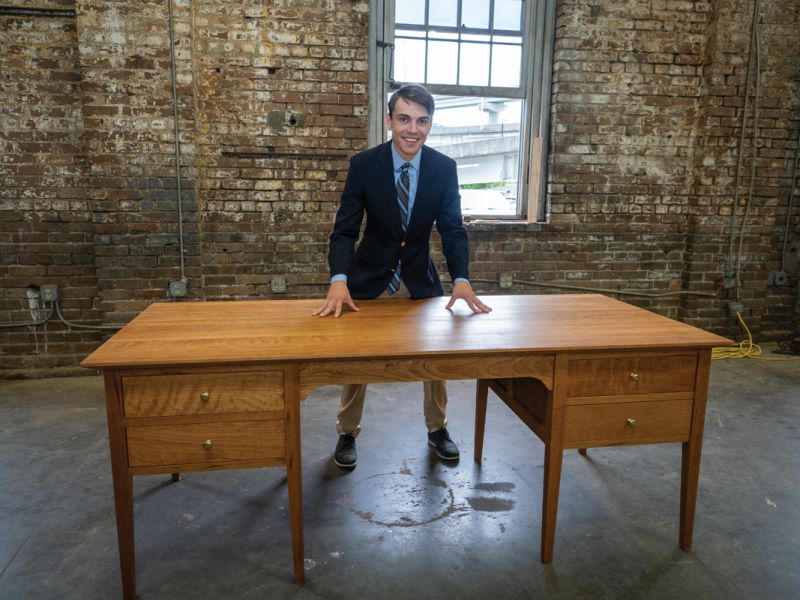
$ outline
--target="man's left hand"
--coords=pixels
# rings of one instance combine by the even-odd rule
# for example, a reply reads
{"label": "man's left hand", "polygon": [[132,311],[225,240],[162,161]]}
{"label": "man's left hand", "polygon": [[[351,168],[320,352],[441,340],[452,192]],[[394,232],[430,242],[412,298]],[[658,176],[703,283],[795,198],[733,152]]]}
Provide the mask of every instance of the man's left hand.
{"label": "man's left hand", "polygon": [[458,299],[463,299],[474,313],[488,313],[492,311],[491,307],[486,305],[476,296],[469,283],[465,281],[460,281],[454,284],[450,301],[445,308],[450,309]]}

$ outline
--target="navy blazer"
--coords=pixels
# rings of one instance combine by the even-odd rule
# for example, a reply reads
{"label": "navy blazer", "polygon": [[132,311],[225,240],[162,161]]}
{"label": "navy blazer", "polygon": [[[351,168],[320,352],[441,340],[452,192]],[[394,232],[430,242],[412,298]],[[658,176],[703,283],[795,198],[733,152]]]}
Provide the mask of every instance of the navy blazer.
{"label": "navy blazer", "polygon": [[[430,256],[430,237],[434,222],[441,236],[443,251],[451,278],[468,278],[468,240],[462,219],[455,161],[441,153],[423,145],[415,200],[407,230],[403,232],[394,179],[391,140],[353,156],[330,239],[329,262],[331,275],[346,273],[349,292],[354,299],[372,299],[385,291],[398,261],[402,261],[401,277],[413,299],[444,295],[437,271]],[[362,237],[356,248],[363,217],[366,213],[367,221]]]}

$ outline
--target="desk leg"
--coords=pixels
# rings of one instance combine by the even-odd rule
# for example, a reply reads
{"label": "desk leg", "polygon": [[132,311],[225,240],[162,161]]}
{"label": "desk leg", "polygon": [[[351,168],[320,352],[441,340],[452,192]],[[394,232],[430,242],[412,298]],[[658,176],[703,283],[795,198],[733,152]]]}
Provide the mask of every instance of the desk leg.
{"label": "desk leg", "polygon": [[682,444],[681,494],[680,505],[679,546],[685,550],[690,550],[692,545],[693,529],[699,476],[700,454],[700,445],[688,442]]}
{"label": "desk leg", "polygon": [[697,365],[692,418],[689,441],[682,444],[682,455],[679,534],[679,546],[685,550],[690,550],[692,545],[693,529],[697,495],[706,408],[710,366],[710,349],[698,351],[698,361]]}
{"label": "desk leg", "polygon": [[482,456],[486,417],[488,394],[488,380],[477,380],[476,395],[475,429],[474,440],[474,460],[480,464]]}
{"label": "desk leg", "polygon": [[108,420],[109,438],[118,542],[123,594],[124,600],[134,600],[136,596],[133,506],[133,486],[132,479],[127,470],[127,447],[122,416],[122,393],[118,387],[115,372],[104,372]]}
{"label": "desk leg", "polygon": [[543,563],[548,563],[552,562],[563,455],[564,408],[566,388],[567,360],[564,356],[556,355],[555,372],[553,391],[547,391],[544,425],[544,438],[545,445],[541,548],[540,558]]}
{"label": "desk leg", "polygon": [[123,599],[132,600],[136,599],[135,566],[134,533],[133,524],[133,493],[132,478],[125,476],[118,477],[114,474],[114,489],[116,518],[119,554],[123,592]]}
{"label": "desk leg", "polygon": [[541,562],[548,563],[552,562],[554,544],[562,464],[563,450],[559,447],[555,447],[549,442],[545,447],[542,522],[541,547]]}
{"label": "desk leg", "polygon": [[302,483],[300,421],[300,405],[298,371],[296,367],[290,367],[285,370],[285,399],[287,415],[286,432],[287,474],[293,556],[294,582],[299,584],[304,582],[304,546],[302,508]]}

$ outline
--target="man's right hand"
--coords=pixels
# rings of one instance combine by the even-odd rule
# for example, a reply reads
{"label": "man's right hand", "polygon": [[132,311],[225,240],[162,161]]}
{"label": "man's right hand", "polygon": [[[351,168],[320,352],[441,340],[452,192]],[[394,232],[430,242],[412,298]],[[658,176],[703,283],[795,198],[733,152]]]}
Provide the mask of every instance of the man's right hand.
{"label": "man's right hand", "polygon": [[359,311],[350,295],[346,281],[334,281],[330,286],[325,303],[312,313],[315,316],[319,316],[324,317],[333,312],[335,317],[339,317],[345,304],[355,312]]}

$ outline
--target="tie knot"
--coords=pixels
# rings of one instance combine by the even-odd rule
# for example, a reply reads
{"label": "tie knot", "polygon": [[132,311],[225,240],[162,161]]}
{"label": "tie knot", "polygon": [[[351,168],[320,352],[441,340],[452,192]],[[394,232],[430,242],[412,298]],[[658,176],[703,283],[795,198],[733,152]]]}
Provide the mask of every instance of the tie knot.
{"label": "tie knot", "polygon": [[401,173],[404,173],[408,171],[411,165],[411,163],[409,162],[405,162],[401,167]]}

